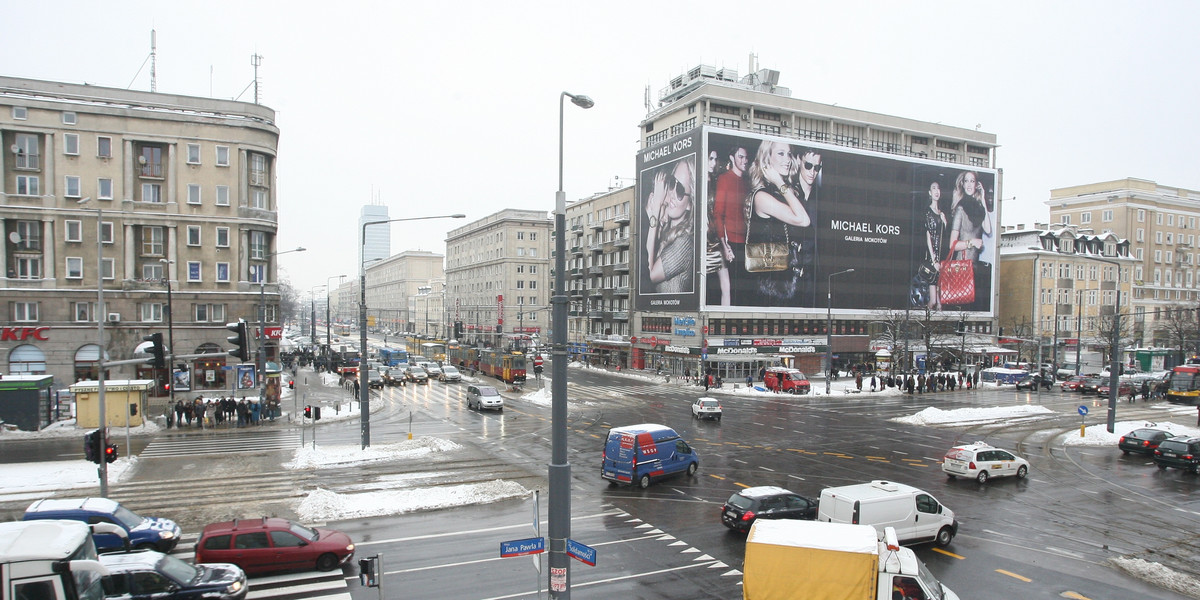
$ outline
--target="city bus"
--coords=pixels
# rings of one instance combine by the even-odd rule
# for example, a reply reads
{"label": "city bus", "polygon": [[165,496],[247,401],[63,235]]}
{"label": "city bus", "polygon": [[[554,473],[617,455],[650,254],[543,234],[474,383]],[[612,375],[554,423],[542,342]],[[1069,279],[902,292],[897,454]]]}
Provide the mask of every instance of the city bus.
{"label": "city bus", "polygon": [[1180,365],[1173,368],[1168,377],[1168,388],[1166,394],[1167,400],[1173,403],[1196,405],[1200,399],[1200,364],[1193,363],[1189,358],[1189,364]]}
{"label": "city bus", "polygon": [[394,367],[408,364],[408,354],[407,350],[395,348],[386,347],[379,350],[379,355],[381,362],[390,367]]}

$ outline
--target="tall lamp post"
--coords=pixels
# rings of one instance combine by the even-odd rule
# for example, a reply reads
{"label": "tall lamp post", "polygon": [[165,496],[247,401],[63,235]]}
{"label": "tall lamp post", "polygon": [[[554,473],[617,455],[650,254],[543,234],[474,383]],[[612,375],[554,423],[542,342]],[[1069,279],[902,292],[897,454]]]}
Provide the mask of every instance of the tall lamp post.
{"label": "tall lamp post", "polygon": [[[265,329],[265,287],[271,258],[288,253],[307,251],[305,247],[298,247],[294,249],[274,252],[266,255],[267,262],[262,273],[260,273],[259,333],[258,349],[256,367],[260,377],[260,403],[266,402],[266,341],[267,337]],[[272,412],[272,420],[275,414]]]}
{"label": "tall lamp post", "polygon": [[327,339],[326,343],[327,351],[331,352],[331,340],[330,327],[331,317],[329,297],[329,293],[330,288],[329,283],[335,277],[339,279],[339,290],[341,285],[341,280],[347,276],[343,274],[341,275],[328,277],[326,287],[327,291],[326,308],[326,327]]}
{"label": "tall lamp post", "polygon": [[831,315],[832,293],[832,280],[834,276],[851,273],[856,270],[852,268],[829,274],[828,278],[827,297],[827,340],[826,361],[827,365],[825,394],[829,395],[831,391],[831,381],[833,369],[832,358],[832,319]]}
{"label": "tall lamp post", "polygon": [[[99,463],[100,497],[107,497],[108,493],[107,468],[107,462],[103,455],[108,443],[107,435],[105,385],[105,366],[104,362],[105,354],[104,325],[106,316],[104,301],[103,274],[103,230],[102,211],[101,207],[96,207],[97,223],[97,303],[96,309],[98,354],[97,361],[98,372],[97,376],[98,388],[97,394],[98,404],[97,411],[99,439],[99,447],[101,454]],[[92,200],[89,196],[78,201],[78,205],[84,205]]]}
{"label": "tall lamp post", "polygon": [[548,469],[549,489],[548,525],[549,531],[549,593],[551,598],[570,599],[569,558],[566,552],[566,543],[570,533],[570,466],[567,455],[567,337],[568,297],[566,291],[566,197],[563,187],[563,149],[564,99],[568,98],[577,106],[587,110],[594,106],[594,101],[586,95],[574,95],[564,91],[560,95],[559,149],[559,183],[556,195],[555,220],[555,285],[552,300],[552,453]]}
{"label": "tall lamp post", "polygon": [[361,448],[365,450],[370,444],[369,409],[369,387],[365,379],[365,366],[368,352],[367,343],[367,321],[365,255],[365,235],[367,226],[396,222],[450,218],[466,218],[465,214],[461,214],[399,218],[383,220],[367,221],[363,223],[360,232],[360,281],[359,330],[360,328],[359,389],[361,440]]}
{"label": "tall lamp post", "polygon": [[173,343],[173,311],[170,267],[174,264],[174,260],[165,259],[159,259],[167,271],[163,280],[166,286],[167,298],[168,345],[167,348],[167,367],[169,399],[168,412],[173,411],[174,401],[175,383],[173,377],[174,364]]}
{"label": "tall lamp post", "polygon": [[[311,307],[310,330],[310,341],[315,344],[319,344],[318,338],[316,338],[316,327],[315,290],[323,287],[327,288],[326,284],[311,287],[310,293]],[[328,302],[328,294],[327,296],[327,304]]]}

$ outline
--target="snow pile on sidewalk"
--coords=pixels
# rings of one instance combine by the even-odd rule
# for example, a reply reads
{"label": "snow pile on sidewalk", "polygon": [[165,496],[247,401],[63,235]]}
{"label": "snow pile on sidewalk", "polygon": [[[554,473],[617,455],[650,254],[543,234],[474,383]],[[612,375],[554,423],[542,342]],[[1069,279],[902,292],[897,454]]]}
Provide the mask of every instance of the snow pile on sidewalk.
{"label": "snow pile on sidewalk", "polygon": [[507,499],[527,496],[530,492],[518,483],[501,480],[494,480],[489,482],[446,486],[424,487],[351,494],[340,494],[319,488],[299,502],[296,508],[297,514],[305,521],[343,520],[406,513],[421,510],[436,509],[494,502]]}
{"label": "snow pile on sidewalk", "polygon": [[1050,409],[1043,406],[1024,406],[981,408],[969,408],[950,410],[945,410],[929,407],[911,416],[895,418],[891,421],[916,425],[943,425],[948,424],[959,425],[978,424],[992,422],[1012,422],[1016,419],[1031,418],[1055,414]]}
{"label": "snow pile on sidewalk", "polygon": [[281,464],[286,469],[301,469],[322,468],[416,458],[436,452],[447,452],[461,449],[460,445],[444,439],[422,436],[415,439],[397,443],[371,446],[363,450],[360,445],[345,445],[323,446],[318,443],[314,449],[310,444],[296,450],[292,460]]}

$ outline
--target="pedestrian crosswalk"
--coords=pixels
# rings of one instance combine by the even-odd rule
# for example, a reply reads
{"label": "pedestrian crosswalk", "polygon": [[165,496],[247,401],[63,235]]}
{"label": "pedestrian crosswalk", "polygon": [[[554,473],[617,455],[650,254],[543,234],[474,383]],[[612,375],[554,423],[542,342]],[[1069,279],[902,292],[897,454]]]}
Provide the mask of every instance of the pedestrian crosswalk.
{"label": "pedestrian crosswalk", "polygon": [[[300,571],[248,577],[247,582],[248,591],[246,600],[296,599],[301,598],[315,600],[350,600],[349,581],[354,576],[346,574],[354,567],[347,567],[326,571]],[[194,557],[194,544],[196,539],[185,536],[171,555],[190,563]]]}
{"label": "pedestrian crosswalk", "polygon": [[189,456],[238,453],[243,454],[248,452],[295,449],[301,445],[301,431],[292,429],[281,430],[274,429],[264,431],[242,430],[224,431],[216,435],[193,435],[162,437],[156,438],[138,455],[143,458]]}

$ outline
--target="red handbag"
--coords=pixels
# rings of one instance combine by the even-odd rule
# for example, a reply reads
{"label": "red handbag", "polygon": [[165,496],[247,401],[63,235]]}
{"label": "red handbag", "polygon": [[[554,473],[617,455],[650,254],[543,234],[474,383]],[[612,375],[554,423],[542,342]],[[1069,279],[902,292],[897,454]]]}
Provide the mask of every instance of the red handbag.
{"label": "red handbag", "polygon": [[939,300],[942,305],[960,305],[973,303],[975,299],[974,260],[947,260],[942,262],[938,280],[939,292]]}

